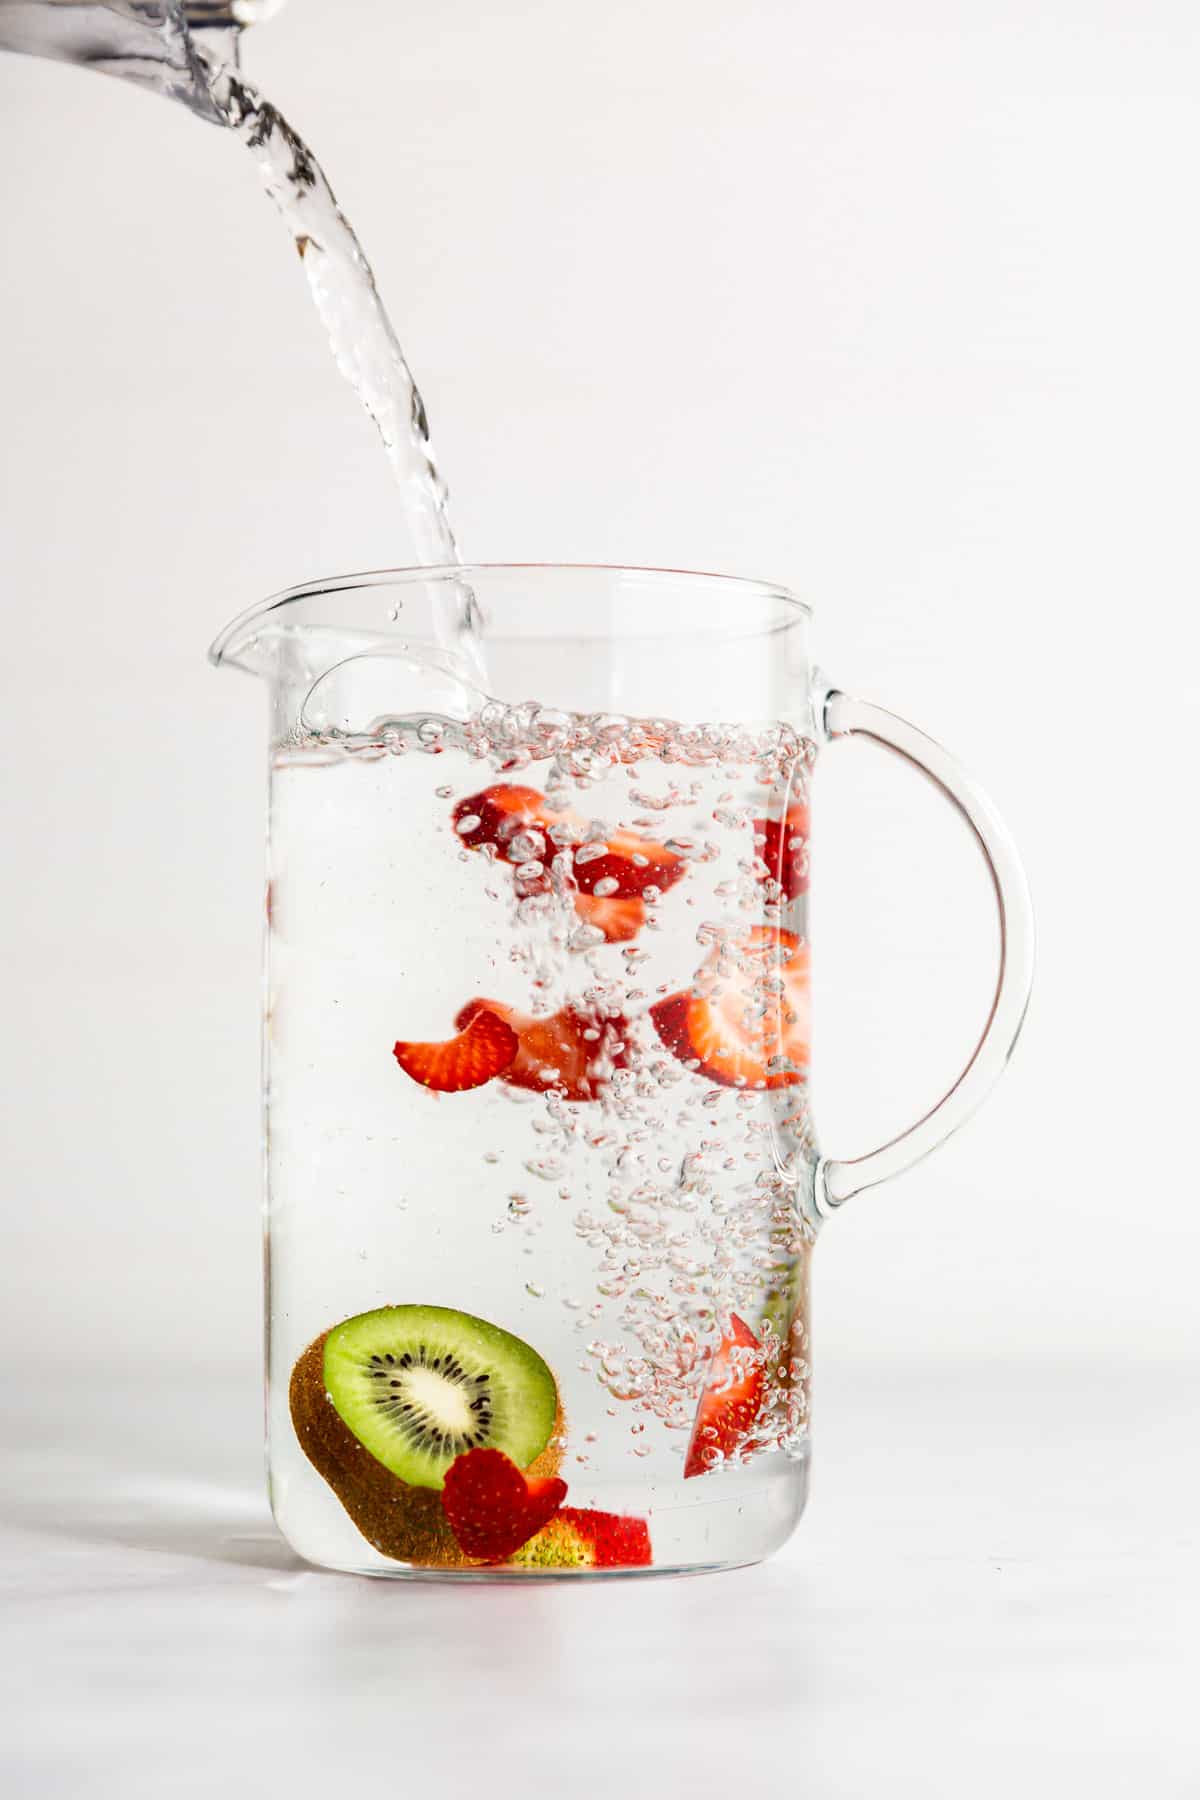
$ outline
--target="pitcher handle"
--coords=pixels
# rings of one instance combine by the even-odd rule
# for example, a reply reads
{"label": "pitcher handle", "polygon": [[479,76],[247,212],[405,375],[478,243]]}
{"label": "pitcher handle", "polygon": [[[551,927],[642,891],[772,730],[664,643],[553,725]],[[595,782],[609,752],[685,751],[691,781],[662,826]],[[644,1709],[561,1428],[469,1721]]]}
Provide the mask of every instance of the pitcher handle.
{"label": "pitcher handle", "polygon": [[1029,890],[1015,846],[1002,820],[983,792],[943,748],[906,721],[873,704],[830,689],[824,700],[824,730],[831,739],[860,736],[883,746],[923,773],[951,802],[971,828],[987,864],[997,901],[1000,933],[999,971],[993,999],[979,1042],[960,1075],[944,1096],[913,1125],[871,1152],[846,1160],[822,1158],[817,1169],[817,1202],[822,1213],[835,1209],[852,1196],[910,1168],[959,1128],[982,1101],[1008,1062],[1027,1011],[1034,961],[1034,926]]}

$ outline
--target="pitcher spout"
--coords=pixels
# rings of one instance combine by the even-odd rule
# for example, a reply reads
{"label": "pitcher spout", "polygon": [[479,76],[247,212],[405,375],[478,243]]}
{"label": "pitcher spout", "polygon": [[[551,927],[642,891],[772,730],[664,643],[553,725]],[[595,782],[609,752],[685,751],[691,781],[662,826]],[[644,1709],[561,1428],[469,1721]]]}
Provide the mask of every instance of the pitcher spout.
{"label": "pitcher spout", "polygon": [[277,10],[282,0],[156,0],[0,0],[0,48],[60,61],[112,75],[183,103],[196,115],[216,124],[228,123],[210,94],[210,83],[217,70],[237,68],[241,29]]}
{"label": "pitcher spout", "polygon": [[214,667],[231,667],[269,680],[273,678],[278,666],[281,637],[281,623],[272,621],[272,610],[259,604],[249,609],[230,622],[209,645],[208,659]]}
{"label": "pitcher spout", "polygon": [[[209,658],[215,667],[231,667],[266,680],[272,697],[273,734],[278,741],[317,738],[371,742],[389,725],[434,717],[460,725],[478,716],[487,699],[464,655],[438,630],[440,615],[431,595],[417,592],[382,607],[374,579],[362,577],[289,591],[243,613],[221,632],[210,647]],[[440,571],[428,571],[435,587]]]}

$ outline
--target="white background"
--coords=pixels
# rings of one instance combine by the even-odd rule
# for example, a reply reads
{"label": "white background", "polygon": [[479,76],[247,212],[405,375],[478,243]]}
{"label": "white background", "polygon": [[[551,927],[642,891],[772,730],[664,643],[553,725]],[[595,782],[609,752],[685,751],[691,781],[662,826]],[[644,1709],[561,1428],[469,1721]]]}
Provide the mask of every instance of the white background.
{"label": "white background", "polygon": [[[939,1528],[978,1548],[979,1499],[949,1450],[996,1444],[973,1394],[995,1396],[1009,1447],[985,1489],[997,1519],[1037,1498],[1052,1450],[1084,1508],[1138,1457],[1127,1525],[1091,1521],[1100,1590],[1132,1595],[1160,1507],[1180,1504],[1172,1445],[1195,1438],[1197,867],[1195,718],[1200,272],[1195,231],[1200,25],[1185,0],[814,5],[805,0],[561,0],[482,7],[467,0],[300,0],[247,42],[248,68],[312,141],[366,245],[427,399],[468,556],[663,563],[774,577],[815,602],[821,665],[952,745],[991,791],[1024,851],[1039,915],[1041,971],[1014,1067],[972,1127],[902,1184],[857,1199],[824,1235],[817,1264],[818,1431],[837,1402],[828,1466],[794,1554],[873,1485],[936,1559]],[[238,146],[157,100],[65,67],[0,57],[0,147],[6,240],[0,278],[4,789],[5,1241],[0,1259],[0,1349],[11,1371],[62,1356],[137,1384],[150,1364],[220,1387],[249,1444],[258,1338],[257,1005],[265,719],[253,685],[206,668],[204,646],[227,618],[269,591],[318,574],[409,558],[382,455],[330,362],[292,255]],[[828,1150],[851,1155],[908,1121],[948,1082],[974,1040],[996,954],[987,887],[962,828],[923,786],[863,748],[827,752],[816,829],[820,1121]],[[1142,1643],[1116,1609],[1111,1690],[1079,1691],[1049,1761],[1095,1751],[1086,1720],[1116,1702],[1124,1643],[1146,1692],[1183,1653]],[[1068,1560],[1085,1525],[1065,1501],[1050,1539]],[[1011,1672],[1024,1653],[1000,1623],[985,1641]],[[925,1393],[915,1461],[902,1415],[909,1393]],[[874,1584],[859,1573],[854,1602],[869,1641]],[[1127,1757],[1106,1767],[1142,1778],[1136,1708]],[[34,1745],[26,1791],[57,1793]],[[817,1796],[884,1790],[827,1774]],[[838,1726],[856,1740],[864,1721],[844,1694]],[[1032,1550],[1047,1551],[1036,1509],[1023,1516]]]}

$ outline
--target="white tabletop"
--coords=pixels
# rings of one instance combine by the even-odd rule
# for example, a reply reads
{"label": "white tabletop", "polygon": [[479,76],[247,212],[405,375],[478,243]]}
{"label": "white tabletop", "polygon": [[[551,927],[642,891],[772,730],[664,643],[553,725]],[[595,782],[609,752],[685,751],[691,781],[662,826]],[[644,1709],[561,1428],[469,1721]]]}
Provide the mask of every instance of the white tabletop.
{"label": "white tabletop", "polygon": [[73,1351],[73,1366],[6,1383],[6,1474],[0,1559],[4,1596],[0,1790],[21,1800],[159,1796],[384,1792],[397,1795],[801,1795],[816,1800],[915,1794],[986,1800],[1023,1791],[1194,1798],[1200,1784],[1195,1662],[1197,1462],[1193,1381],[1178,1365],[822,1367],[814,1499],[792,1545],[769,1565],[715,1577],[476,1589],[362,1580],[308,1570],[274,1537],[261,1491],[254,1376],[192,1372],[150,1387],[104,1372]]}

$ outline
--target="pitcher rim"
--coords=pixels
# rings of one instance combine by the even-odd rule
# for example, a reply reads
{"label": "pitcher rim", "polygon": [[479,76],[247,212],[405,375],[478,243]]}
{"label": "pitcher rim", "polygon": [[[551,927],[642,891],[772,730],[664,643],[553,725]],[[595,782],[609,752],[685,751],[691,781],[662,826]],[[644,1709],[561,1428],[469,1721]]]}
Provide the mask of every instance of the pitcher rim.
{"label": "pitcher rim", "polygon": [[631,577],[666,583],[680,580],[710,584],[747,596],[783,601],[805,617],[812,618],[812,605],[780,583],[715,571],[657,566],[592,562],[518,561],[476,562],[401,566],[326,576],[280,590],[244,610],[222,629],[207,650],[211,664],[221,666],[232,644],[241,639],[249,626],[296,602],[328,594],[425,579],[462,578],[493,573],[592,573]]}

